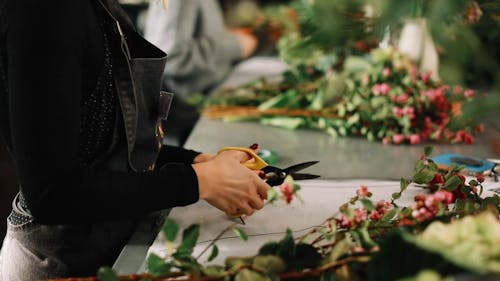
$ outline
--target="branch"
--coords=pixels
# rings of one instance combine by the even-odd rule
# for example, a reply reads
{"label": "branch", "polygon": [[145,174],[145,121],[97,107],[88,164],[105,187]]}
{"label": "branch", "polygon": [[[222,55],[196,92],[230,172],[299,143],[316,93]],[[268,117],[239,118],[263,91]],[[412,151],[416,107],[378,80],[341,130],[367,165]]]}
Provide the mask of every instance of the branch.
{"label": "branch", "polygon": [[336,118],[340,118],[340,117],[333,108],[329,109],[318,110],[300,109],[278,108],[274,108],[265,110],[261,110],[256,107],[252,106],[209,106],[202,111],[203,116],[212,119],[220,119],[226,117],[253,117],[255,118],[267,116],[274,116],[305,117],[319,117]]}

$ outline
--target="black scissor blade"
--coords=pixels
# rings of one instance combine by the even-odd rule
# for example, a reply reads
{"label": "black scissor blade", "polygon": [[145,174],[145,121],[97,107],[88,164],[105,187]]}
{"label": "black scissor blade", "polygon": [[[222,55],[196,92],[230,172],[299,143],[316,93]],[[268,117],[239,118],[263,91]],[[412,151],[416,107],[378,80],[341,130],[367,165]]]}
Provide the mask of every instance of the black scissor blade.
{"label": "black scissor blade", "polygon": [[288,174],[294,173],[297,171],[299,171],[309,167],[318,163],[320,162],[318,161],[307,161],[309,162],[305,162],[293,165],[285,169],[283,169],[284,172]]}
{"label": "black scissor blade", "polygon": [[313,179],[321,177],[320,175],[309,174],[305,173],[292,173],[291,175],[294,180],[306,180]]}

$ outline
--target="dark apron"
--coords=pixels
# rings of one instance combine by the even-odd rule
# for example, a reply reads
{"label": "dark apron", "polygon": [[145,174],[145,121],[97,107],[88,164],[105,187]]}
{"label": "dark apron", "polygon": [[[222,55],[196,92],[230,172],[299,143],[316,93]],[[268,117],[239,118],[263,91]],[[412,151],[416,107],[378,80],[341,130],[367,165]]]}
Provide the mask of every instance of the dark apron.
{"label": "dark apron", "polygon": [[[113,73],[122,115],[122,124],[117,125],[125,128],[126,146],[121,149],[112,149],[106,157],[107,165],[111,170],[143,172],[153,169],[160,150],[163,136],[161,125],[169,111],[172,94],[160,92],[161,80],[167,55],[136,33],[126,15],[115,0],[105,0],[106,4],[99,1],[105,12],[115,24],[115,31],[110,41],[113,55]],[[124,220],[82,225],[42,225],[35,222],[29,211],[20,204],[19,193],[13,203],[13,212],[24,218],[21,223],[8,220],[8,228],[0,258],[0,281],[29,280],[36,280],[59,277],[95,275],[98,267],[104,265],[112,265],[118,255],[137,225],[137,220]],[[159,212],[150,216],[151,229],[159,229],[166,212]]]}

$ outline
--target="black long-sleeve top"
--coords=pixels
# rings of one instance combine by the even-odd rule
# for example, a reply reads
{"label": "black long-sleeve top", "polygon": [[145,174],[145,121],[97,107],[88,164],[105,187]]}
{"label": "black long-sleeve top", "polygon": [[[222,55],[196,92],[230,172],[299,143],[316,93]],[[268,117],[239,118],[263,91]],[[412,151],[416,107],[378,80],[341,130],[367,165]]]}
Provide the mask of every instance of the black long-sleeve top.
{"label": "black long-sleeve top", "polygon": [[0,77],[0,126],[12,153],[17,170],[20,186],[32,214],[40,223],[53,224],[73,224],[136,217],[146,212],[193,203],[199,199],[197,178],[191,164],[198,152],[173,147],[164,147],[160,154],[156,171],[142,173],[112,171],[105,165],[83,165],[79,159],[81,152],[83,102],[94,90],[104,62],[103,34],[93,0],[24,0],[0,0],[0,48],[4,78]]}

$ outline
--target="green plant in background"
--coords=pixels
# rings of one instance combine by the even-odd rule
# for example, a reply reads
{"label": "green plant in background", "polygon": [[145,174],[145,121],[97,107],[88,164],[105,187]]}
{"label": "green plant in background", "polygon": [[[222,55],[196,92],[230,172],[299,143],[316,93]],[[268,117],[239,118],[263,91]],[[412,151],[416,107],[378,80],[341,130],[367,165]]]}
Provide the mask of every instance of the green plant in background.
{"label": "green plant in background", "polygon": [[374,2],[380,14],[378,25],[379,31],[388,26],[396,30],[403,20],[413,17],[423,18],[427,20],[434,39],[440,49],[441,69],[441,75],[445,81],[455,84],[462,84],[467,81],[476,87],[478,81],[467,79],[472,73],[468,72],[474,69],[488,75],[487,79],[493,80],[498,78],[500,67],[498,53],[495,43],[499,43],[500,21],[500,2],[484,0],[480,1],[462,0],[417,0],[407,1],[385,0]]}
{"label": "green plant in background", "polygon": [[373,1],[380,15],[377,25],[379,32],[388,26],[397,31],[403,20],[412,17],[424,18],[427,22],[440,54],[440,75],[445,82],[453,84],[462,84],[483,90],[489,90],[490,94],[486,100],[478,102],[466,108],[466,115],[471,116],[481,117],[492,112],[500,105],[500,54],[497,47],[500,43],[500,2],[489,0],[417,0],[407,1],[386,0],[382,1]]}
{"label": "green plant in background", "polygon": [[416,65],[403,55],[391,48],[372,50],[369,54],[362,56],[350,56],[345,59],[342,72],[330,71],[317,79],[305,82],[275,85],[260,81],[234,89],[227,89],[209,100],[205,113],[209,117],[221,117],[232,120],[258,119],[261,123],[291,129],[306,127],[322,130],[333,136],[361,136],[371,140],[381,140],[385,143],[401,144],[405,143],[416,144],[429,141],[457,143],[473,143],[474,139],[473,133],[483,131],[482,125],[475,126],[473,121],[462,115],[462,107],[474,101],[475,91],[452,86],[433,80],[430,73],[418,73]]}
{"label": "green plant in background", "polygon": [[[500,3],[491,1],[449,0],[420,0],[408,1],[386,0],[382,1],[304,0],[272,11],[281,11],[274,19],[287,24],[278,46],[280,55],[291,67],[284,73],[282,82],[276,84],[261,80],[233,89],[224,89],[208,102],[207,116],[232,120],[259,119],[262,123],[294,129],[300,127],[320,128],[335,136],[358,135],[393,143],[417,143],[422,140],[461,142],[472,142],[473,120],[492,113],[500,105],[496,79],[499,75],[498,52],[495,44],[500,39]],[[432,32],[439,54],[441,82],[435,81],[424,87],[408,84],[408,79],[402,76],[415,76],[414,70],[401,71],[400,61],[376,60],[374,53],[383,51],[370,52],[383,36],[397,37],[402,25],[409,18],[424,18]],[[384,117],[394,118],[402,114],[393,111],[394,102],[403,101],[403,97],[385,102],[383,97],[366,95],[375,84],[391,87],[391,99],[398,95],[403,96],[407,88],[411,88],[408,104],[403,103],[401,109],[407,106],[423,109],[417,113],[421,119],[430,118],[435,120],[434,108],[428,102],[420,103],[417,96],[442,85],[448,89],[444,95],[456,108],[455,115],[450,108],[445,114],[451,118],[445,127],[452,132],[443,137],[444,130],[437,130],[441,125],[431,125],[435,128],[430,137],[426,132],[426,125],[421,122],[415,124],[404,118],[389,122],[376,122]],[[483,98],[468,102],[457,101],[450,91],[459,90],[462,83],[478,88]],[[384,78],[382,70],[387,65],[394,75]],[[420,72],[417,76],[424,77],[435,73]],[[473,92],[467,90],[466,95],[471,96]],[[267,18],[274,18],[271,12]],[[394,43],[392,39],[384,43]],[[484,94],[487,89],[490,93]]]}

